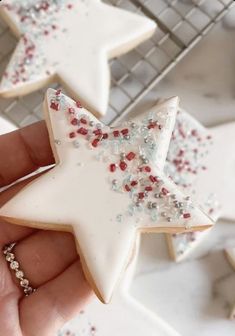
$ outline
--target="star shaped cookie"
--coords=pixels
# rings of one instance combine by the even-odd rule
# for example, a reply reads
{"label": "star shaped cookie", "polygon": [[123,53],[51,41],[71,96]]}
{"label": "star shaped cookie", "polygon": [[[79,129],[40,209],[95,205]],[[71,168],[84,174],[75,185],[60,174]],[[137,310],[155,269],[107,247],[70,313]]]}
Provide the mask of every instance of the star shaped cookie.
{"label": "star shaped cookie", "polygon": [[26,94],[42,87],[55,80],[63,84],[73,97],[80,100],[90,110],[99,115],[104,115],[107,109],[109,92],[110,76],[108,64],[108,59],[118,56],[130,50],[148,38],[154,33],[156,26],[155,22],[145,17],[103,3],[99,0],[38,0],[4,0],[0,5],[0,13],[20,40],[7,68],[0,85],[0,95],[8,97]]}
{"label": "star shaped cookie", "polygon": [[[96,299],[93,300],[80,315],[63,327],[58,336],[74,335],[95,336],[131,336],[129,335],[141,336],[145,335],[152,336],[181,336],[173,328],[160,318],[156,314],[145,307],[129,294],[129,288],[135,272],[135,266],[137,258],[136,258],[128,268],[118,290],[114,295],[112,302],[108,305],[103,305]],[[109,321],[107,323],[103,321]],[[139,250],[138,246],[136,249]]]}
{"label": "star shaped cookie", "polygon": [[173,98],[144,116],[137,122],[129,121],[118,127],[111,128],[101,123],[77,102],[57,91],[49,89],[45,102],[45,117],[56,162],[56,167],[33,182],[0,209],[0,216],[13,223],[41,228],[70,231],[74,233],[86,277],[99,298],[105,302],[109,301],[121,275],[125,269],[132,254],[134,241],[139,232],[183,232],[207,229],[213,225],[213,221],[191,202],[190,198],[181,192],[174,183],[163,175],[162,170],[174,125],[176,112],[178,108],[178,98]]}
{"label": "star shaped cookie", "polygon": [[[231,147],[235,140],[235,123],[230,123],[207,129],[187,113],[181,110],[178,114],[176,119],[176,123],[172,138],[165,168],[165,174],[172,177],[173,181],[190,195],[215,222],[221,217],[231,220],[235,220],[235,213],[233,201],[235,197],[235,176],[234,172],[235,156],[234,152]],[[168,240],[172,256],[176,261],[180,261],[187,257],[209,233],[209,229],[207,232],[192,232],[192,233],[168,235]]]}

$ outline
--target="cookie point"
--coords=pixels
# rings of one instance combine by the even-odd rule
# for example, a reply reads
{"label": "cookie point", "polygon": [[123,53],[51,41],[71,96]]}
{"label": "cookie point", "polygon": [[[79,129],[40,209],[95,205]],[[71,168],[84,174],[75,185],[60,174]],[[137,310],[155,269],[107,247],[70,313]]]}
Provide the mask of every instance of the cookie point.
{"label": "cookie point", "polygon": [[55,95],[56,91],[56,90],[52,88],[48,88],[46,92],[46,96],[48,99],[51,95]]}
{"label": "cookie point", "polygon": [[170,98],[168,100],[167,98],[167,103],[171,104],[169,105],[175,108],[178,108],[179,106],[179,104],[180,100],[178,96],[174,96]]}

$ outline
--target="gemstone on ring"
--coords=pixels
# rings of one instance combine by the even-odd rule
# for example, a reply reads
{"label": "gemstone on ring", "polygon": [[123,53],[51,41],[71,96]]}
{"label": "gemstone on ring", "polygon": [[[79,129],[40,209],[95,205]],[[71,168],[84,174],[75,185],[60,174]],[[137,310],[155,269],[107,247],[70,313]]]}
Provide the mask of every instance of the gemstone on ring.
{"label": "gemstone on ring", "polygon": [[23,279],[20,281],[20,285],[23,287],[27,287],[29,285],[29,281],[27,279]]}
{"label": "gemstone on ring", "polygon": [[24,277],[24,275],[23,271],[20,270],[16,272],[16,276],[19,280],[20,279]]}
{"label": "gemstone on ring", "polygon": [[15,275],[18,280],[19,278],[19,283],[20,285],[23,289],[25,296],[28,296],[36,291],[36,289],[32,288],[29,283],[29,280],[24,277],[24,272],[20,269],[20,265],[18,261],[15,260],[15,257],[16,258],[13,250],[16,244],[17,243],[11,243],[13,244],[6,245],[3,249],[3,253],[7,262],[9,263],[10,269],[14,270]]}
{"label": "gemstone on ring", "polygon": [[15,258],[14,254],[9,252],[7,252],[6,256],[6,260],[10,262],[14,260]]}
{"label": "gemstone on ring", "polygon": [[19,267],[19,263],[16,261],[12,261],[10,264],[10,268],[14,270],[15,270]]}

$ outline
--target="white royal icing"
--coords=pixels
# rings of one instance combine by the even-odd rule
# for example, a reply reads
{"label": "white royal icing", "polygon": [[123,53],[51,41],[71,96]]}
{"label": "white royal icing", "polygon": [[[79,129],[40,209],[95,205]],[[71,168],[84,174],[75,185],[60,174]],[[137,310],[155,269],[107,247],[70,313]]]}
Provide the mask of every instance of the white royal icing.
{"label": "white royal icing", "polygon": [[147,309],[137,301],[128,293],[130,284],[134,274],[136,261],[135,259],[128,268],[124,278],[121,283],[118,291],[114,295],[112,302],[108,305],[102,305],[96,298],[82,311],[80,315],[65,325],[57,336],[137,336],[141,336],[145,335],[150,336],[180,336],[176,331],[171,328],[168,324],[151,311]]}
{"label": "white royal icing", "polygon": [[108,59],[126,52],[133,48],[153,34],[156,24],[150,19],[103,3],[99,0],[38,0],[4,0],[1,5],[0,12],[20,39],[19,43],[7,68],[0,86],[0,94],[7,96],[13,96],[30,92],[48,83],[49,80],[57,79],[64,84],[73,97],[80,100],[91,110],[101,115],[105,114],[108,102],[110,75],[108,64]]}
{"label": "white royal icing", "polygon": [[46,228],[50,225],[59,230],[71,227],[75,235],[82,254],[84,268],[89,271],[89,280],[98,294],[105,302],[109,301],[115,287],[130,258],[136,236],[140,231],[151,232],[181,232],[187,230],[205,229],[213,225],[212,221],[183,194],[172,181],[164,176],[159,168],[164,161],[174,124],[179,99],[174,98],[150,113],[145,115],[136,124],[130,121],[116,128],[110,128],[101,124],[95,117],[77,103],[64,95],[60,91],[48,90],[45,112],[52,145],[57,163],[56,167],[30,184],[0,209],[0,215],[21,221],[26,225],[36,222],[39,227]]}
{"label": "white royal icing", "polygon": [[[185,112],[181,111],[177,116],[175,129],[172,138],[165,168],[165,173],[172,177],[173,181],[187,191],[191,196],[214,221],[217,221],[219,217],[225,217],[229,219],[235,219],[235,212],[233,202],[235,195],[235,176],[233,167],[235,163],[235,154],[230,146],[235,140],[235,123],[232,123],[213,128],[207,129]],[[168,240],[175,259],[180,261],[187,257],[209,233],[209,229],[207,232],[197,232],[182,234],[169,235]]]}

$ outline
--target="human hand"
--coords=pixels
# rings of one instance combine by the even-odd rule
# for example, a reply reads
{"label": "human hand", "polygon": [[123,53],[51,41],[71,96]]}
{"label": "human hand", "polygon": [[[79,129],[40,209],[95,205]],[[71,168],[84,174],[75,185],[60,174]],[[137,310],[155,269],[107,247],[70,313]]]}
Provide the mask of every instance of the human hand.
{"label": "human hand", "polygon": [[[23,290],[15,276],[14,272],[10,270],[4,255],[0,252],[0,336],[53,336],[62,325],[79,313],[92,295],[92,291],[85,279],[72,234],[32,229],[0,221],[0,249],[2,250],[7,243],[18,242],[14,248],[14,253],[19,264],[33,288],[37,288],[36,292],[27,297],[24,296]],[[47,130],[44,122],[40,122],[14,132],[0,136],[0,187],[6,186],[35,171],[40,167],[45,167],[54,163],[53,155],[50,147]],[[6,202],[35,177],[31,177],[16,184],[0,194],[0,207]]]}

